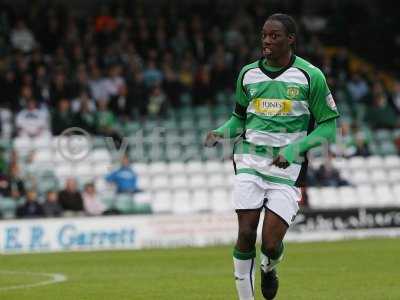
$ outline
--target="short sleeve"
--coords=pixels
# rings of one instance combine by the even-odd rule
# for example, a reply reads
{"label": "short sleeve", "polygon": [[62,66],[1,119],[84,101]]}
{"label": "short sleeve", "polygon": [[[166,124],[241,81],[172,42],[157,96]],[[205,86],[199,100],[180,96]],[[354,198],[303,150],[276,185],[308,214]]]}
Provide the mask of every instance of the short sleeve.
{"label": "short sleeve", "polygon": [[310,94],[309,103],[311,112],[315,119],[317,123],[320,123],[330,119],[338,117],[339,113],[332,95],[328,87],[325,77],[320,70],[316,71],[311,78],[310,87]]}

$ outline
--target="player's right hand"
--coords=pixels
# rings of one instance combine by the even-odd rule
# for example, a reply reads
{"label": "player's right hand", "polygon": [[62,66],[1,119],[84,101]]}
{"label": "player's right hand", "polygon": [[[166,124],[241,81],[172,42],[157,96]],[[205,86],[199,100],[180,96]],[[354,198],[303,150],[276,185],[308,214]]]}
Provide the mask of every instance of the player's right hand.
{"label": "player's right hand", "polygon": [[218,143],[222,138],[221,136],[220,136],[214,132],[210,131],[209,133],[208,131],[206,138],[204,142],[204,146],[207,147],[213,147],[217,145]]}

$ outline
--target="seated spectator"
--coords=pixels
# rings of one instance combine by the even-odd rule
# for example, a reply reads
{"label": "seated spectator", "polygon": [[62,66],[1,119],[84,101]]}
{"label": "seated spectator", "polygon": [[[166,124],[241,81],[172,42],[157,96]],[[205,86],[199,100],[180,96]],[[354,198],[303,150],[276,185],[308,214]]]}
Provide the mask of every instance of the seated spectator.
{"label": "seated spectator", "polygon": [[366,122],[374,129],[390,129],[395,128],[398,124],[398,120],[395,111],[393,107],[389,105],[388,101],[388,97],[380,83],[375,83],[373,90],[372,101],[372,105],[368,106],[365,117]]}
{"label": "seated spectator", "polygon": [[138,192],[137,181],[137,175],[132,169],[130,165],[129,158],[125,155],[122,159],[122,163],[120,168],[113,172],[109,174],[105,177],[106,181],[115,185],[117,189],[117,193],[131,193]]}
{"label": "seated spectator", "polygon": [[72,112],[77,113],[81,111],[82,107],[86,107],[87,110],[92,113],[95,112],[96,108],[94,100],[90,98],[88,91],[84,89],[82,89],[79,94],[78,97],[73,100],[71,106]]}
{"label": "seated spectator", "polygon": [[[50,98],[51,106],[54,108],[58,107],[58,104],[60,100],[65,99],[69,99],[73,97],[74,93],[70,85],[67,80],[67,78],[65,74],[65,71],[61,68],[56,71],[53,77],[53,80],[50,86],[49,94]],[[61,65],[64,59],[63,55],[63,51],[61,50],[60,54],[62,54],[60,58],[60,61]]]}
{"label": "seated spectator", "polygon": [[36,137],[50,135],[48,124],[48,114],[43,110],[37,108],[37,102],[33,99],[29,99],[27,102],[26,109],[21,110],[16,117],[16,125],[19,137],[20,136]]}
{"label": "seated spectator", "polygon": [[11,197],[15,199],[17,199],[25,195],[25,186],[23,181],[20,177],[19,167],[18,164],[14,163],[10,166],[8,174],[0,174],[0,196],[7,197]]}
{"label": "seated spectator", "polygon": [[196,105],[211,104],[213,100],[213,93],[214,93],[209,72],[209,71],[205,65],[204,65],[199,68],[199,69],[195,78],[193,89],[193,104]]}
{"label": "seated spectator", "polygon": [[349,185],[349,182],[341,177],[338,170],[334,168],[334,167],[332,163],[332,157],[333,156],[329,155],[326,162],[320,166],[318,170],[314,173],[315,178],[315,184],[318,186],[331,186],[336,187]]}
{"label": "seated spectator", "polygon": [[23,19],[18,19],[15,26],[11,32],[10,39],[11,43],[14,48],[22,51],[25,53],[32,51],[36,44],[36,41],[34,36],[32,32],[27,26]]}
{"label": "seated spectator", "polygon": [[165,94],[160,85],[155,85],[151,90],[149,96],[147,108],[147,111],[150,116],[160,116],[164,114],[165,114],[166,109],[167,99]]}
{"label": "seated spectator", "polygon": [[86,92],[82,92],[80,97],[79,100],[79,106],[75,104],[76,107],[79,107],[79,111],[75,112],[74,123],[75,121],[74,126],[78,127],[88,132],[88,133],[95,134],[96,126],[95,108],[94,104],[90,98],[88,96]]}
{"label": "seated spectator", "polygon": [[58,135],[62,134],[63,131],[71,127],[74,125],[73,114],[71,111],[70,107],[70,103],[68,99],[64,98],[61,98],[57,104],[57,108],[52,112],[51,117],[51,126],[52,134],[54,135]]}
{"label": "seated spectator", "polygon": [[2,147],[0,147],[0,174],[4,174],[5,173],[7,168],[6,153],[5,149]]}
{"label": "seated spectator", "polygon": [[352,76],[350,80],[347,84],[347,88],[351,96],[352,101],[355,103],[359,103],[365,101],[367,96],[369,92],[369,88],[367,83],[365,79],[362,78],[361,74],[360,74],[356,72]]}
{"label": "seated spectator", "polygon": [[168,99],[168,103],[174,108],[178,108],[180,104],[180,100],[182,91],[182,88],[177,76],[176,72],[171,65],[166,65],[163,70],[165,75],[165,79],[163,82],[163,87],[165,91],[165,93]]}
{"label": "seated spectator", "polygon": [[16,72],[10,68],[10,69],[6,70],[4,75],[0,75],[0,88],[2,92],[2,96],[0,100],[0,106],[3,107],[10,108],[14,112],[19,108],[18,97],[21,91],[17,81]]}
{"label": "seated spectator", "polygon": [[75,179],[73,178],[68,178],[66,182],[65,187],[62,191],[59,192],[58,196],[59,202],[62,208],[67,211],[76,212],[82,212],[83,210],[83,200],[81,194],[77,188],[77,183]]}
{"label": "seated spectator", "polygon": [[367,139],[365,139],[361,133],[355,135],[355,143],[356,149],[355,156],[361,156],[366,157],[371,155],[371,153]]}
{"label": "seated spectator", "polygon": [[102,100],[98,100],[98,109],[95,115],[95,123],[96,133],[103,136],[112,137],[114,141],[116,147],[118,150],[122,142],[122,138],[116,129],[117,124],[117,120],[115,116],[112,111],[108,107],[108,101]]}
{"label": "seated spectator", "polygon": [[89,183],[85,185],[84,190],[82,194],[84,209],[85,213],[89,215],[95,216],[102,215],[107,209],[107,208],[104,203],[101,202],[95,189],[95,187],[93,183]]}
{"label": "seated spectator", "polygon": [[105,84],[108,94],[110,98],[110,107],[113,112],[117,115],[121,115],[126,112],[127,103],[126,99],[127,91],[126,83],[124,78],[122,75],[122,69],[120,65],[115,64],[115,65],[110,66],[108,73],[109,76],[105,79]]}
{"label": "seated spectator", "polygon": [[149,60],[146,68],[143,73],[143,77],[144,83],[147,88],[150,88],[155,86],[161,84],[161,83],[163,79],[163,73],[159,70],[155,61],[156,60]]}
{"label": "seated spectator", "polygon": [[96,116],[95,121],[96,130],[98,134],[108,136],[115,131],[115,127],[117,123],[115,116],[111,110],[109,110],[108,105],[108,101],[104,100],[99,100],[98,103],[98,109],[94,116]]}
{"label": "seated spectator", "polygon": [[40,217],[44,215],[42,204],[38,203],[38,199],[37,192],[34,190],[29,190],[26,194],[26,199],[25,203],[18,207],[16,213],[17,217],[22,218],[31,218]]}
{"label": "seated spectator", "polygon": [[34,163],[35,158],[36,154],[35,150],[31,150],[25,158],[24,161],[25,161],[22,165],[21,174],[20,178],[21,177],[24,183],[25,187],[25,188],[30,189],[37,187],[37,177],[39,170],[37,164]]}
{"label": "seated spectator", "polygon": [[89,82],[90,93],[96,101],[102,100],[106,102],[109,98],[109,96],[107,90],[106,82],[99,67],[97,65],[93,65],[91,68],[91,76]]}
{"label": "seated spectator", "polygon": [[46,200],[43,204],[43,208],[44,214],[47,217],[59,217],[63,214],[63,209],[58,201],[58,195],[56,191],[51,190],[47,192],[46,196]]}
{"label": "seated spectator", "polygon": [[396,148],[397,152],[397,156],[398,154],[400,157],[400,136],[396,137],[394,140],[394,144]]}
{"label": "seated spectator", "polygon": [[394,85],[394,88],[391,96],[393,105],[398,115],[399,113],[400,115],[400,81],[396,81]]}
{"label": "seated spectator", "polygon": [[333,186],[335,187],[349,185],[347,181],[341,178],[339,173],[336,169],[331,166],[327,165],[321,165],[319,169],[317,170],[315,175],[316,177],[316,182],[318,186]]}

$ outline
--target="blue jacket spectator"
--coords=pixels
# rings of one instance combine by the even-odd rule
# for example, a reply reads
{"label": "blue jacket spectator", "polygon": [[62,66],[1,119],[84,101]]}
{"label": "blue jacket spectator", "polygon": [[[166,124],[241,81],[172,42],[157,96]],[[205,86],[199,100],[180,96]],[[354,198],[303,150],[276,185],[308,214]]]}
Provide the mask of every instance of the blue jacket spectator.
{"label": "blue jacket spectator", "polygon": [[117,189],[117,193],[133,193],[138,191],[137,182],[137,175],[130,166],[129,158],[126,155],[122,160],[122,164],[120,168],[107,175],[105,178],[107,182],[115,184]]}
{"label": "blue jacket spectator", "polygon": [[22,205],[18,207],[16,213],[17,217],[22,218],[30,218],[41,217],[45,214],[44,213],[42,205],[38,202],[37,194],[35,190],[31,190],[26,193],[26,201]]}

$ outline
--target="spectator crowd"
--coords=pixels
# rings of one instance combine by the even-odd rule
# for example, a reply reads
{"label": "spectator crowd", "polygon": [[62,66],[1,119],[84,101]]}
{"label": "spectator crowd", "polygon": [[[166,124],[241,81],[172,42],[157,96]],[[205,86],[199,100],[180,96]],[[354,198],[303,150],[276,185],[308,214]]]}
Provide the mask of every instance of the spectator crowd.
{"label": "spectator crowd", "polygon": [[[133,0],[98,7],[95,11],[87,10],[76,11],[65,5],[32,1],[23,10],[0,3],[0,121],[2,139],[8,139],[18,136],[38,137],[56,135],[73,126],[79,127],[94,135],[119,137],[118,125],[147,118],[163,118],[168,111],[187,105],[213,107],[221,94],[230,97],[234,89],[236,77],[242,66],[260,57],[260,28],[268,15],[282,8],[296,16],[299,26],[297,53],[322,69],[325,74],[339,108],[348,108],[349,114],[340,120],[340,127],[345,147],[337,155],[369,155],[369,134],[371,130],[400,128],[400,80],[389,86],[376,71],[362,64],[357,70],[351,69],[349,52],[345,47],[328,54],[323,45],[325,32],[336,25],[330,17],[316,14],[295,15],[302,11],[295,5],[285,7],[264,5],[262,1],[251,1],[237,7],[235,1],[225,6],[218,1],[181,5],[170,3],[153,7]],[[24,179],[14,158],[1,150],[0,155],[0,195],[16,198],[25,197],[26,201],[18,210],[18,216],[60,215],[63,210],[84,211],[91,215],[103,214],[107,210],[97,200],[95,188],[90,182],[81,193],[73,179],[68,179],[64,191],[47,191],[43,205],[38,205],[38,191],[24,187]],[[119,184],[118,188],[125,189],[123,179],[133,175],[123,167],[115,173],[109,174],[106,180]],[[322,181],[332,170],[327,165],[324,170],[320,170]],[[6,118],[11,118],[12,127],[6,126]],[[400,151],[400,138],[397,142]]]}

